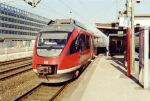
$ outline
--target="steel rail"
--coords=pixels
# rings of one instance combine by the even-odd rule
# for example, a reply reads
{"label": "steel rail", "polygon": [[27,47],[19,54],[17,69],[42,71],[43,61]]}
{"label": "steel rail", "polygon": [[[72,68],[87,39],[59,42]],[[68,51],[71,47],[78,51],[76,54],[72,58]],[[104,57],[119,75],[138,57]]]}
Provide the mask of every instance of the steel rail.
{"label": "steel rail", "polygon": [[[0,80],[4,80],[8,78],[10,78],[22,73],[32,70],[32,68],[30,67],[26,68],[28,67],[24,68],[23,67],[31,65],[31,62],[30,64],[26,64],[19,67],[19,69],[22,68],[24,69],[18,71],[14,73],[13,73],[10,74],[5,76],[5,75],[7,73],[6,71],[4,74],[2,74],[1,75],[2,77],[0,77]],[[14,70],[12,71],[13,72],[14,72]],[[18,69],[14,69],[16,70]],[[4,76],[2,76],[2,75],[4,75]],[[10,72],[10,71],[9,70],[9,72]]]}
{"label": "steel rail", "polygon": [[[33,91],[38,91],[38,87],[39,89],[43,84],[44,83],[40,83],[36,85],[22,94],[15,98],[13,101],[22,101],[23,99],[28,97],[29,96],[33,96],[31,95],[35,92]],[[67,83],[61,87],[54,95],[53,94],[51,98],[50,96],[50,99],[47,101],[52,101],[56,99],[59,94],[61,94],[61,93],[66,87],[69,83]],[[43,94],[42,98],[46,97],[44,95]],[[53,88],[53,86],[49,86],[52,88]]]}
{"label": "steel rail", "polygon": [[21,68],[25,66],[31,65],[33,63],[31,62],[27,63],[26,63],[13,67],[7,67],[6,69],[2,70],[0,70],[0,74],[1,74],[14,70]]}
{"label": "steel rail", "polygon": [[17,101],[21,100],[21,99],[29,94],[42,85],[42,83],[40,83],[36,85],[22,94],[15,98],[13,101]]}
{"label": "steel rail", "polygon": [[23,58],[12,60],[8,61],[0,62],[0,66],[6,65],[14,63],[23,61],[24,60],[30,60],[32,58],[30,57],[25,57],[27,58]]}
{"label": "steel rail", "polygon": [[60,95],[63,90],[67,87],[69,83],[67,83],[56,93],[55,94],[49,101],[53,101],[58,97],[56,96]]}

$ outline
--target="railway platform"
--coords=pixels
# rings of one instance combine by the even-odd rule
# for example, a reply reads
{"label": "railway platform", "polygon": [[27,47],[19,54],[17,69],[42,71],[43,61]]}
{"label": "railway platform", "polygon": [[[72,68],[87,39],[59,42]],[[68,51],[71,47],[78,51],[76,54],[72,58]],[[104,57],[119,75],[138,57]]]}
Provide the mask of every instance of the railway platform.
{"label": "railway platform", "polygon": [[126,69],[122,63],[122,57],[112,57],[108,56],[108,57],[100,55],[88,66],[88,67],[76,81],[75,80],[71,87],[68,87],[63,93],[62,98],[61,96],[61,101],[150,101],[150,89],[143,89],[134,77],[130,78],[129,79],[126,75]]}

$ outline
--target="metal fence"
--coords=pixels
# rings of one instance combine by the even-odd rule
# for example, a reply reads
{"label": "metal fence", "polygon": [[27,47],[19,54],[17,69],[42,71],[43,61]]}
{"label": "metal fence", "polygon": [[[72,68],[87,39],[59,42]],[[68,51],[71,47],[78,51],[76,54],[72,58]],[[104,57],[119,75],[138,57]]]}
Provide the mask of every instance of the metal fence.
{"label": "metal fence", "polygon": [[25,40],[27,41],[21,40],[1,40],[0,43],[0,61],[6,61],[16,59],[18,58],[31,57],[33,53],[34,41]]}
{"label": "metal fence", "polygon": [[34,45],[34,41],[28,40],[23,41],[25,40],[11,40],[7,39],[5,40],[1,40],[0,43],[0,48],[9,48],[22,47],[32,47]]}

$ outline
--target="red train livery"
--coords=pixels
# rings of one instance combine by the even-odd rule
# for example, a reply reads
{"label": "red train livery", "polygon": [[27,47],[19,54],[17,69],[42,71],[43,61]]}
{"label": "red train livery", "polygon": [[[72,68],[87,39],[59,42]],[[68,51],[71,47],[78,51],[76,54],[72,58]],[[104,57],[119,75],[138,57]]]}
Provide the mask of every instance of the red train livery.
{"label": "red train livery", "polygon": [[35,43],[33,55],[33,71],[37,73],[39,78],[42,82],[52,83],[61,82],[67,81],[71,79],[76,75],[78,75],[78,74],[85,64],[91,59],[92,59],[96,52],[94,45],[94,40],[96,37],[85,29],[82,25],[74,20],[70,19],[68,20],[59,20],[53,21],[47,26],[40,31],[37,35],[37,37]]}

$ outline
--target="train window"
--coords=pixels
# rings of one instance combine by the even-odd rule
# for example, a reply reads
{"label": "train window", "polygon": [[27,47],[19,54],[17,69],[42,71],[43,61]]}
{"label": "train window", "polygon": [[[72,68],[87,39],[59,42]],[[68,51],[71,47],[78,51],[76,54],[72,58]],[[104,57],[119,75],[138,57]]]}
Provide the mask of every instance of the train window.
{"label": "train window", "polygon": [[86,36],[83,34],[81,34],[79,40],[79,42],[81,46],[81,51],[86,50],[87,46],[86,48],[87,45],[86,44]]}
{"label": "train window", "polygon": [[69,54],[73,54],[77,52],[79,52],[79,44],[78,40],[79,36],[75,38],[72,42],[69,50]]}
{"label": "train window", "polygon": [[90,47],[90,43],[89,36],[86,36],[86,42],[85,40],[86,45],[86,49],[89,49]]}

